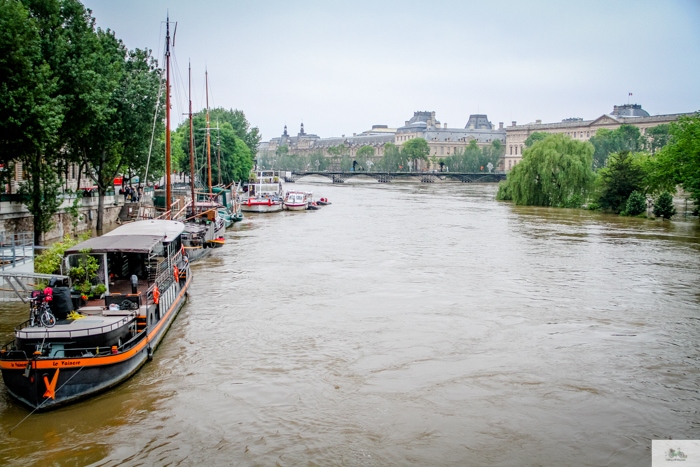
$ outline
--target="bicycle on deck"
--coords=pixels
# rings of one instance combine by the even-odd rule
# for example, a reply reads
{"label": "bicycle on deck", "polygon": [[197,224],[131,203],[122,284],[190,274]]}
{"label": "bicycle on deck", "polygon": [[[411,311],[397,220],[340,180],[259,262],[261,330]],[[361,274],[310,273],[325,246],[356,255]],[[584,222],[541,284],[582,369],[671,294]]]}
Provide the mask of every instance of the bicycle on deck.
{"label": "bicycle on deck", "polygon": [[34,326],[53,327],[56,323],[56,319],[49,306],[49,302],[53,299],[51,288],[47,287],[44,291],[33,291],[30,297],[30,326]]}

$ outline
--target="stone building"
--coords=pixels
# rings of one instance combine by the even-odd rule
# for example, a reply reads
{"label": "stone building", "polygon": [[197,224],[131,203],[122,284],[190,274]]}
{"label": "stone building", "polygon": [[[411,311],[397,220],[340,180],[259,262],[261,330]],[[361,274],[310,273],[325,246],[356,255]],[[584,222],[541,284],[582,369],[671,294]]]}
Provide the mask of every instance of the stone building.
{"label": "stone building", "polygon": [[[501,122],[498,129],[494,127],[485,114],[474,114],[470,116],[468,121],[464,128],[448,128],[448,123],[440,124],[435,117],[435,112],[420,111],[414,113],[413,117],[397,130],[394,144],[399,145],[413,138],[424,138],[428,143],[430,150],[429,157],[441,158],[450,156],[462,151],[473,139],[481,147],[491,144],[494,140],[498,140],[505,145],[506,133]],[[425,168],[425,162],[422,167],[417,168]]]}
{"label": "stone building", "polygon": [[534,132],[562,133],[575,139],[583,141],[589,140],[600,129],[614,130],[625,124],[636,126],[640,129],[642,135],[646,134],[646,129],[677,120],[680,116],[689,114],[673,114],[652,116],[638,104],[626,104],[613,107],[611,114],[604,114],[593,120],[584,120],[580,118],[568,118],[556,123],[544,123],[540,120],[523,125],[517,125],[514,120],[511,126],[506,128],[505,155],[499,170],[509,170],[522,160],[522,153],[525,148],[525,140]]}
{"label": "stone building", "polygon": [[[297,136],[290,136],[285,125],[283,134],[279,137],[273,138],[267,143],[261,143],[259,153],[274,153],[281,145],[287,145],[290,153],[302,155],[309,155],[317,152],[328,158],[328,148],[343,145],[347,147],[350,157],[354,158],[357,151],[364,146],[374,147],[375,155],[371,160],[375,163],[383,157],[385,143],[392,143],[398,146],[413,138],[425,138],[430,149],[429,157],[434,156],[438,158],[447,157],[461,150],[475,140],[480,147],[490,144],[496,139],[505,144],[506,133],[501,122],[496,130],[486,116],[482,114],[471,115],[464,128],[448,128],[446,123],[442,125],[435,119],[435,112],[419,111],[401,127],[396,129],[383,125],[375,125],[370,129],[359,134],[355,133],[351,136],[342,135],[341,137],[321,138],[316,135],[305,133],[303,123]],[[418,169],[426,168],[426,163],[420,162]]]}

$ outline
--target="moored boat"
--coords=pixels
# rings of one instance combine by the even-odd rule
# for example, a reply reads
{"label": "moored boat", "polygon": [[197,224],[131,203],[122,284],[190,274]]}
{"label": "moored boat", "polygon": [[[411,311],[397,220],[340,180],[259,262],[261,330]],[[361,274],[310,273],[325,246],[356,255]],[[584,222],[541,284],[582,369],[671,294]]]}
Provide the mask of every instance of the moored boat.
{"label": "moored boat", "polygon": [[278,172],[266,170],[260,170],[258,171],[252,171],[248,184],[245,188],[247,190],[241,202],[241,208],[243,212],[265,213],[281,211],[283,207],[282,186],[281,178]]}
{"label": "moored boat", "polygon": [[292,211],[300,211],[308,209],[309,204],[312,200],[312,193],[308,192],[295,191],[291,191],[286,193],[284,201],[284,209]]}
{"label": "moored boat", "polygon": [[328,205],[332,204],[327,200],[329,199],[326,198],[320,198],[316,203],[321,206]]}
{"label": "moored boat", "polygon": [[[63,309],[54,308],[55,319],[49,321],[30,319],[15,327],[15,339],[0,350],[0,366],[9,394],[33,409],[45,410],[76,401],[103,391],[124,381],[137,371],[152,355],[185,302],[192,273],[182,245],[183,223],[169,220],[144,220],[125,225],[99,237],[92,238],[66,250],[65,265],[76,269],[93,263],[95,276],[85,284],[96,293],[94,299],[84,300],[86,291],[76,285],[52,289],[69,293],[73,300],[63,301]],[[39,293],[32,309],[46,305]],[[60,276],[63,281],[70,282],[67,276]]]}

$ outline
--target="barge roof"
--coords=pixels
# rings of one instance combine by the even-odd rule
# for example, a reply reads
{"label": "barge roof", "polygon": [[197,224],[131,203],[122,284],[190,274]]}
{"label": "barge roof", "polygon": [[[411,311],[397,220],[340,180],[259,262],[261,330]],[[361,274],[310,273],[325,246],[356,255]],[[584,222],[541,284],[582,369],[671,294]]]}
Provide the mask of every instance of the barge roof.
{"label": "barge roof", "polygon": [[160,220],[145,220],[124,225],[99,237],[95,237],[69,248],[65,253],[66,255],[80,253],[82,249],[90,248],[92,253],[124,252],[129,253],[148,253],[160,242],[171,242],[184,231],[184,224],[178,221]]}

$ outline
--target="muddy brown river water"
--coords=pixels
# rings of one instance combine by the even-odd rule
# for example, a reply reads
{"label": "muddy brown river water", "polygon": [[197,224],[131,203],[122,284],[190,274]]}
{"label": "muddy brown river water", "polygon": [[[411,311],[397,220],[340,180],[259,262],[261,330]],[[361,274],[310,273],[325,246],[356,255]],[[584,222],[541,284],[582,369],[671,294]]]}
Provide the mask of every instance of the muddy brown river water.
{"label": "muddy brown river water", "polygon": [[[243,466],[410,465],[433,466],[492,465],[650,465],[651,439],[700,439],[700,231],[697,220],[674,223],[617,217],[580,210],[519,207],[494,201],[496,185],[440,184],[297,184],[286,188],[307,189],[334,202],[320,211],[253,216],[228,230],[226,247],[194,265],[194,281],[189,300],[152,360],[127,382],[90,400],[48,413],[33,414],[10,435],[6,432],[29,413],[0,388],[0,465],[238,465]],[[0,333],[5,341],[27,312],[21,307],[1,305]]]}

